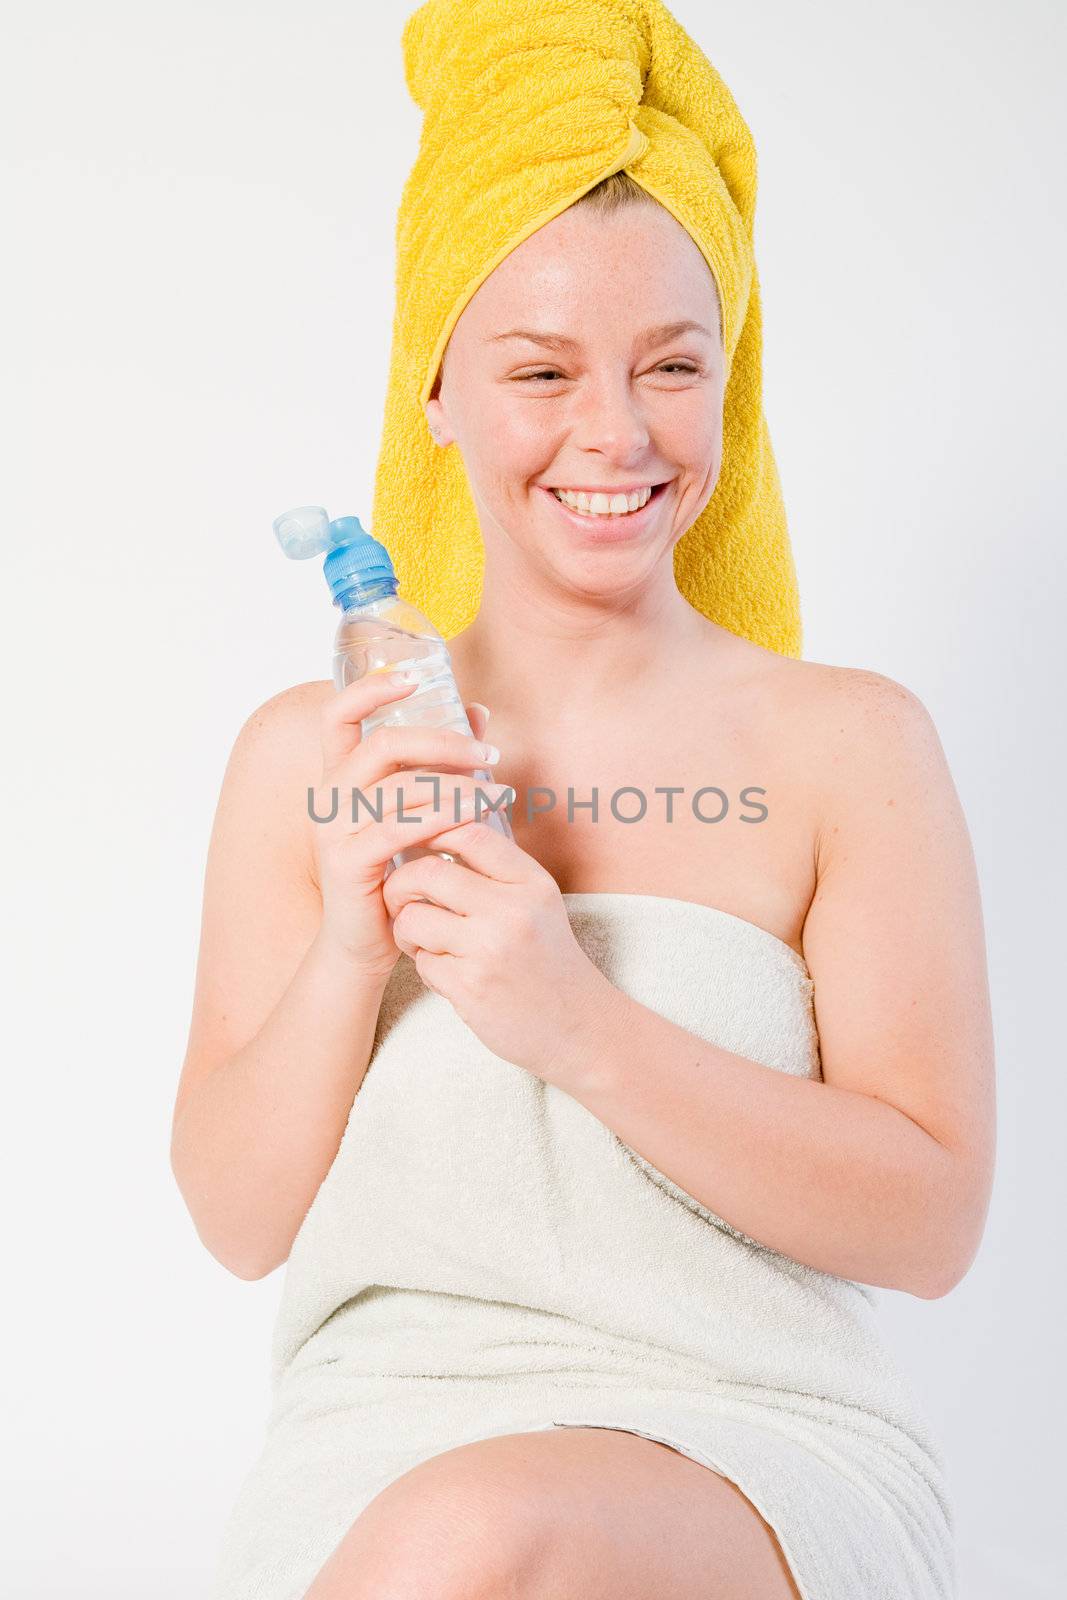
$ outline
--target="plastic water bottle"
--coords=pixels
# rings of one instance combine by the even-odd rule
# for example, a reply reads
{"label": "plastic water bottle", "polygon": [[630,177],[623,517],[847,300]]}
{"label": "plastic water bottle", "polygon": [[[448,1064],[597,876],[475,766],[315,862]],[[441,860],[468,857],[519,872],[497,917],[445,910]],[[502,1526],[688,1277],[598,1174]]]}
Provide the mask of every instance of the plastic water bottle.
{"label": "plastic water bottle", "polygon": [[[398,584],[388,550],[364,530],[356,516],[346,516],[331,521],[324,507],[298,507],[275,519],[272,526],[285,555],[292,559],[306,559],[325,551],[324,573],[334,602],[342,614],[334,639],[333,679],[338,692],[362,676],[408,670],[417,673],[418,686],[402,700],[385,705],[361,723],[363,737],[381,725],[411,725],[445,728],[473,735],[454,677],[446,641],[424,615],[398,595]],[[459,854],[417,844],[394,855],[385,875],[404,862],[432,853],[457,861]],[[505,809],[493,810],[488,795],[480,805],[481,818],[513,839]],[[488,784],[494,781],[488,768],[473,773],[476,782]]]}

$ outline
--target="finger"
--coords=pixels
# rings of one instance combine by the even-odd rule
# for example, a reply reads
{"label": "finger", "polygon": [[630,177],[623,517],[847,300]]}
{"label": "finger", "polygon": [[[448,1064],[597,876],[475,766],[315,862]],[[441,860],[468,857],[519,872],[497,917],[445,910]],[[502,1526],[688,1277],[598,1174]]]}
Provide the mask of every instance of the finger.
{"label": "finger", "polygon": [[484,740],[486,735],[486,728],[490,715],[489,710],[484,704],[477,702],[471,702],[465,709],[475,737],[479,740]]}
{"label": "finger", "polygon": [[390,874],[382,888],[383,899],[390,917],[395,918],[404,906],[423,897],[456,915],[469,916],[486,904],[486,878],[459,861],[450,861],[440,856],[425,856],[403,864]]}
{"label": "finger", "polygon": [[[422,805],[411,804],[409,798],[402,798],[402,807],[391,808],[386,799],[367,795],[367,802],[374,812],[365,812],[361,803],[359,820],[349,828],[346,819],[345,828],[365,843],[365,865],[375,870],[390,873],[387,864],[396,855],[415,845],[421,845],[436,852],[450,848],[438,845],[437,838],[443,831],[455,828],[458,823],[485,812],[488,799],[495,799],[492,786],[484,786],[475,780],[459,777],[453,780],[458,792],[452,792],[452,783],[442,783],[436,804],[431,792],[424,795]],[[381,820],[376,816],[380,808]]]}
{"label": "finger", "polygon": [[[434,848],[460,854],[466,864],[485,877],[503,883],[555,882],[550,873],[518,846],[514,840],[506,837],[491,822],[484,820],[471,820],[443,830],[434,840]],[[483,818],[488,808],[483,804],[481,808]]]}
{"label": "finger", "polygon": [[391,808],[387,796],[367,795],[359,804],[357,815],[353,818],[347,798],[338,794],[335,787],[331,795],[315,791],[316,807],[313,816],[315,824],[350,842],[343,847],[354,851],[353,861],[361,879],[372,875],[378,883],[393,857],[417,846],[433,850],[435,836],[444,829],[475,815],[477,801],[473,780],[455,780],[469,787],[469,793],[464,789],[457,807],[455,795],[441,794],[435,804],[432,794],[425,793],[420,796],[422,805],[403,800],[403,810]]}
{"label": "finger", "polygon": [[467,941],[468,924],[466,919],[438,906],[415,901],[405,906],[393,925],[393,937],[399,948],[412,956],[417,948],[435,955],[463,955]]}
{"label": "finger", "polygon": [[365,789],[392,774],[418,767],[444,772],[473,772],[491,776],[488,751],[479,740],[459,730],[408,725],[382,725],[369,734],[352,752],[333,776],[339,783]]}
{"label": "finger", "polygon": [[[436,837],[443,829],[455,826],[457,809],[461,818],[474,814],[476,798],[473,793],[464,796],[457,808],[453,796],[443,794],[436,806],[431,794],[427,794],[422,805],[412,805],[405,799],[402,816],[398,809],[390,809],[383,799],[381,806],[381,820],[363,813],[357,824],[350,826],[346,816],[344,830],[360,840],[361,859],[366,869],[384,873],[393,857],[417,845],[436,850]],[[378,808],[374,796],[368,797],[376,812]]]}
{"label": "finger", "polygon": [[325,702],[322,709],[320,728],[325,772],[332,772],[362,741],[362,722],[381,707],[406,698],[418,687],[417,683],[399,684],[393,682],[392,675],[374,673],[353,681]]}
{"label": "finger", "polygon": [[455,826],[486,812],[491,803],[500,803],[509,786],[486,784],[475,778],[460,774],[402,770],[370,789],[354,791],[351,831],[358,833],[368,828],[396,824],[403,829],[412,828],[430,814],[436,816],[438,829]]}

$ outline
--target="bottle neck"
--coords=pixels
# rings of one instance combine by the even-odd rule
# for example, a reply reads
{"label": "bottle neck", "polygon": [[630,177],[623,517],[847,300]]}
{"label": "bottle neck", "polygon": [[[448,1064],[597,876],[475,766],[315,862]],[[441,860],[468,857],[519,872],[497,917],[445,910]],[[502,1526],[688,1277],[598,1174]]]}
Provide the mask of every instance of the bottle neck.
{"label": "bottle neck", "polygon": [[377,601],[396,597],[399,585],[394,577],[384,576],[376,580],[347,584],[334,597],[334,604],[343,612],[367,606]]}

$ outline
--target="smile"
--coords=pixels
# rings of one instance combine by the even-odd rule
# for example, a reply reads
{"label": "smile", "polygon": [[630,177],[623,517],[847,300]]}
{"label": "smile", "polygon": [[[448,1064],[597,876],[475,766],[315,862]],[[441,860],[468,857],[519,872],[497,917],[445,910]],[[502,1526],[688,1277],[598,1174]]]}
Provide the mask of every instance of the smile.
{"label": "smile", "polygon": [[[560,498],[560,491],[543,485],[536,486],[559,517],[563,518],[569,526],[579,528],[592,542],[606,542],[631,537],[641,532],[655,513],[664,494],[671,485],[662,483],[636,492],[626,498],[634,503],[634,509],[619,510],[603,509],[577,509]],[[610,507],[611,501],[606,494],[591,496],[583,494],[581,498],[597,507]]]}
{"label": "smile", "polygon": [[645,485],[631,491],[623,490],[619,491],[575,490],[558,487],[553,487],[552,491],[562,503],[569,505],[571,509],[593,515],[622,515],[639,509],[646,503],[652,492],[652,486]]}

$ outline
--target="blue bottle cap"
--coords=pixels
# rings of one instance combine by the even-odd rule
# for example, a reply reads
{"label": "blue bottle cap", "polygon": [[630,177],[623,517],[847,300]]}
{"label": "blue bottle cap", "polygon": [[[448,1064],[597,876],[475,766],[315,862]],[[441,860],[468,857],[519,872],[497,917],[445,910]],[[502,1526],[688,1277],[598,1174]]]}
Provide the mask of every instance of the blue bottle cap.
{"label": "blue bottle cap", "polygon": [[324,572],[334,600],[338,599],[342,592],[353,588],[360,589],[380,583],[384,578],[396,582],[394,569],[388,552],[384,546],[363,529],[357,517],[351,516],[337,519],[329,525],[337,535],[337,543],[327,556],[324,565]]}
{"label": "blue bottle cap", "polygon": [[396,584],[395,572],[387,549],[364,529],[357,516],[345,516],[331,521],[324,507],[298,507],[273,521],[274,532],[285,554],[292,559],[304,559],[325,551],[324,572],[335,604],[343,592],[371,587],[387,579]]}

